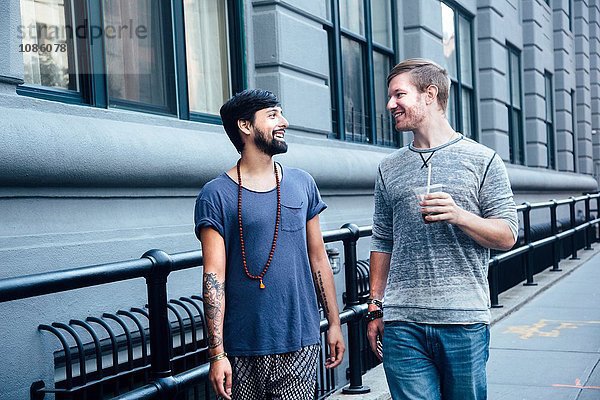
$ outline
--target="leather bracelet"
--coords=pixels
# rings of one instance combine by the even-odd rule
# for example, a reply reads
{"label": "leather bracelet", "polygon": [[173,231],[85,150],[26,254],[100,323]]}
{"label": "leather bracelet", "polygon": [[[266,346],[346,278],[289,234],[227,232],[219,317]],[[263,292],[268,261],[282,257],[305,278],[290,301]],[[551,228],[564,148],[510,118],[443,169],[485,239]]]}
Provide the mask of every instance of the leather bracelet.
{"label": "leather bracelet", "polygon": [[383,316],[383,310],[379,309],[377,310],[371,311],[366,314],[365,316],[365,320],[368,322],[370,322],[376,319],[382,318]]}
{"label": "leather bracelet", "polygon": [[381,309],[383,309],[383,301],[378,299],[368,299],[367,302],[367,304],[371,304],[375,305]]}
{"label": "leather bracelet", "polygon": [[222,352],[208,358],[209,363],[211,363],[211,364],[227,357],[227,353],[226,352]]}

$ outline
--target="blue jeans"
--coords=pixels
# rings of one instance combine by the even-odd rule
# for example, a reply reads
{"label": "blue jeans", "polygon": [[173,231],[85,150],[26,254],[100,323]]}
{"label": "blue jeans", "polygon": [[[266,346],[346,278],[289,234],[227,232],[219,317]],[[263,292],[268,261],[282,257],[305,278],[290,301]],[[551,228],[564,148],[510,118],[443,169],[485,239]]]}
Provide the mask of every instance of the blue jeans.
{"label": "blue jeans", "polygon": [[432,325],[402,322],[385,322],[383,339],[383,363],[390,391],[394,400],[485,400],[487,396],[486,363],[489,356],[489,326],[485,324],[461,325]]}

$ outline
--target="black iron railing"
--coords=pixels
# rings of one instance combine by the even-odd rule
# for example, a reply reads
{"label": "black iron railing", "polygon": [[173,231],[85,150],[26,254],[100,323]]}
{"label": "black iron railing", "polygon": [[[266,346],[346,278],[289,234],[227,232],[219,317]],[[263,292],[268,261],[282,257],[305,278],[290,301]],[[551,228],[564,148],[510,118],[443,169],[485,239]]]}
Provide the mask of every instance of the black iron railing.
{"label": "black iron railing", "polygon": [[[517,207],[517,211],[522,215],[520,219],[523,224],[523,232],[520,239],[512,250],[496,255],[490,259],[488,277],[490,290],[491,306],[495,308],[503,306],[499,303],[498,296],[501,291],[499,287],[499,272],[502,265],[520,258],[520,264],[525,276],[525,286],[535,286],[534,276],[536,260],[536,250],[550,248],[551,258],[551,271],[557,272],[561,271],[559,267],[561,259],[561,245],[566,244],[563,249],[568,248],[571,254],[571,259],[578,259],[577,252],[579,247],[578,238],[582,238],[584,250],[592,250],[591,243],[600,239],[600,234],[595,230],[600,220],[598,213],[600,209],[600,193],[593,193],[561,200],[553,200],[532,204],[526,202]],[[532,241],[531,210],[549,210],[550,224],[550,235]],[[568,229],[558,230],[565,227],[557,220],[557,207],[569,205],[569,214]],[[584,202],[585,213],[583,222],[577,218],[576,213],[577,203]],[[592,218],[591,200],[596,201],[596,216]]]}
{"label": "black iron railing", "polygon": [[[171,305],[190,299],[201,300],[198,296],[167,300],[167,281],[172,272],[202,266],[202,256],[200,251],[169,254],[160,250],[150,250],[139,259],[25,276],[0,280],[0,303],[145,277],[148,303],[146,309],[136,308],[103,314],[102,318],[89,317],[84,320],[72,320],[67,324],[56,322],[49,325],[41,324],[38,329],[50,332],[61,342],[64,362],[64,380],[53,388],[40,381],[33,383],[31,389],[32,399],[42,399],[46,393],[52,393],[58,398],[79,398],[82,393],[94,398],[145,399],[172,399],[187,389],[206,383],[207,375],[205,330],[201,341],[196,340],[191,351],[186,351],[186,331],[190,332],[194,343],[194,335],[198,328],[186,328],[185,324],[193,325],[199,315],[204,331],[205,327],[202,313],[190,315],[186,318]],[[371,235],[370,228],[359,228],[355,225],[347,224],[342,229],[324,232],[324,241],[329,242],[342,241],[344,245],[345,267],[348,300],[345,309],[340,314],[341,323],[348,324],[349,339],[348,348],[356,347],[356,354],[350,351],[351,390],[364,392],[361,382],[362,372],[366,369],[361,360],[358,342],[365,348],[360,322],[367,309],[366,304],[360,302],[356,279],[356,242],[358,238]],[[316,397],[323,398],[337,389],[333,373],[325,371],[322,364],[320,372],[320,386]],[[174,374],[173,364],[199,354],[204,353],[200,358],[203,364]],[[125,344],[120,346],[117,334],[106,320],[115,321],[122,329]],[[91,344],[84,344],[74,326],[85,330],[93,340]],[[107,342],[108,352],[112,359],[110,368],[105,367],[102,360],[105,354],[102,342]],[[92,325],[99,327],[109,336],[106,340],[100,340],[99,335]],[[91,353],[96,363],[91,372],[85,355]],[[134,374],[151,377],[143,387]],[[129,318],[137,327],[136,332],[131,332],[124,318]],[[173,335],[179,335],[179,351],[174,351]],[[169,310],[176,316],[175,330],[168,316]],[[119,354],[122,350],[126,354],[124,365],[120,365]],[[325,332],[328,326],[327,321],[321,320],[321,332]],[[133,353],[136,346],[140,349],[141,357],[135,358]],[[139,319],[147,319],[148,325],[147,330]],[[323,364],[328,350],[323,346]],[[101,389],[107,385],[113,389],[105,391]],[[206,389],[202,395],[206,399],[209,393]],[[364,276],[362,293],[364,299]],[[126,382],[123,389],[122,377]],[[146,350],[149,341],[150,352]],[[119,395],[126,389],[127,393]]]}
{"label": "black iron railing", "polygon": [[[0,303],[143,277],[146,281],[148,305],[147,309],[133,308],[98,318],[90,317],[85,320],[71,320],[69,324],[40,325],[38,329],[52,332],[62,343],[65,362],[65,380],[71,383],[64,387],[48,388],[42,380],[31,385],[31,399],[42,399],[47,392],[62,398],[77,398],[81,391],[115,378],[129,377],[127,393],[119,394],[123,390],[104,394],[104,398],[113,397],[119,399],[172,399],[187,390],[202,385],[206,386],[202,397],[208,398],[207,379],[209,367],[206,361],[206,334],[202,312],[199,306],[187,297],[169,301],[167,297],[167,280],[172,272],[202,266],[201,251],[168,254],[160,250],[150,250],[137,260],[98,265],[0,280]],[[591,250],[591,244],[597,237],[594,226],[600,222],[600,218],[592,218],[590,202],[596,200],[596,213],[600,208],[600,194],[589,194],[580,197],[534,204],[525,203],[517,208],[522,215],[523,231],[520,242],[513,250],[491,257],[489,278],[492,306],[498,308],[498,271],[502,265],[521,257],[521,264],[526,276],[526,285],[534,284],[534,255],[536,250],[545,246],[552,246],[552,271],[559,271],[560,255],[559,246],[570,238],[572,259],[577,257],[577,235],[583,234],[583,248]],[[369,352],[362,318],[367,309],[365,299],[368,293],[368,276],[365,261],[358,261],[356,246],[358,239],[372,235],[371,227],[359,227],[353,224],[345,224],[342,228],[323,233],[325,242],[343,242],[346,292],[344,309],[340,314],[341,322],[348,325],[347,351],[349,366],[347,393],[364,393],[370,390],[362,384],[362,373],[377,362]],[[549,236],[532,242],[530,211],[545,208],[550,211],[551,230]],[[127,361],[125,368],[120,369],[117,339],[106,323],[106,319],[116,321],[122,328],[126,343]],[[108,333],[109,347],[112,353],[112,369],[102,368],[102,344],[92,327],[92,323],[103,326]],[[336,389],[334,377],[321,366],[318,398],[323,398]],[[564,205],[570,206],[570,228],[559,233],[556,208]],[[86,330],[93,339],[91,344],[83,344],[73,326]],[[578,223],[575,211],[578,202],[585,202],[585,222]],[[95,354],[95,371],[86,370],[86,345],[89,353]],[[129,318],[137,327],[135,335],[127,327],[124,318]],[[180,353],[174,355],[173,336],[178,334]],[[144,377],[140,382],[128,375],[131,371],[142,372]],[[140,343],[141,353],[137,358],[133,355],[134,342]],[[194,367],[188,369],[185,361],[191,357],[195,358]],[[328,323],[324,318],[321,322],[321,332],[326,333]],[[168,316],[169,310],[176,315],[177,321],[171,322]],[[190,332],[192,347],[188,349],[186,332]],[[174,309],[173,303],[184,309],[184,315]],[[184,360],[183,368],[172,368],[180,360]],[[139,316],[148,320],[148,327],[144,328]],[[75,343],[73,347],[63,332],[67,332]],[[196,331],[202,331],[202,339],[195,338]],[[202,326],[194,326],[198,315]],[[324,345],[322,359],[326,357],[327,349]],[[202,299],[197,296],[190,296],[198,301]],[[146,349],[149,341],[150,352]]]}

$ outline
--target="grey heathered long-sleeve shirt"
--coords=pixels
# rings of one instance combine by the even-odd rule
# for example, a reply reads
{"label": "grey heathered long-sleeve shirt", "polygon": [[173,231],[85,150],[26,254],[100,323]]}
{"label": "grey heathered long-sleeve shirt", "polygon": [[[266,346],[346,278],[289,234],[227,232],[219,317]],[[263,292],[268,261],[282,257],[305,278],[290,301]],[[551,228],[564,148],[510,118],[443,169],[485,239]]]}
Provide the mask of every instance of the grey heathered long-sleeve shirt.
{"label": "grey heathered long-sleeve shirt", "polygon": [[445,222],[424,224],[413,188],[427,185],[427,171],[424,162],[431,154],[431,184],[440,183],[445,185],[443,191],[450,194],[459,207],[484,218],[503,219],[517,237],[518,219],[512,192],[504,163],[494,151],[460,135],[457,139],[438,147],[430,149],[416,149],[412,145],[402,148],[386,157],[379,165],[375,189],[375,205],[371,251],[391,253],[390,267],[384,299],[384,321],[405,321],[434,324],[455,324],[490,323],[490,304],[487,278],[489,255],[489,249],[482,247],[457,227]]}

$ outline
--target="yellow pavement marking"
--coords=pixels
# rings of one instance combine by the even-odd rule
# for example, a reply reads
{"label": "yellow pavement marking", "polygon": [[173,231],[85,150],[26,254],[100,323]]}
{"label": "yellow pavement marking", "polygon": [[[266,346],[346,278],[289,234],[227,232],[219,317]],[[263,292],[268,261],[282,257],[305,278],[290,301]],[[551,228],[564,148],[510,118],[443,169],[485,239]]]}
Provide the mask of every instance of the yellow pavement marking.
{"label": "yellow pavement marking", "polygon": [[520,325],[508,327],[503,333],[514,334],[518,334],[520,339],[529,339],[532,337],[559,337],[561,330],[568,329],[574,329],[585,326],[600,324],[600,321],[563,321],[542,319],[531,325]]}

